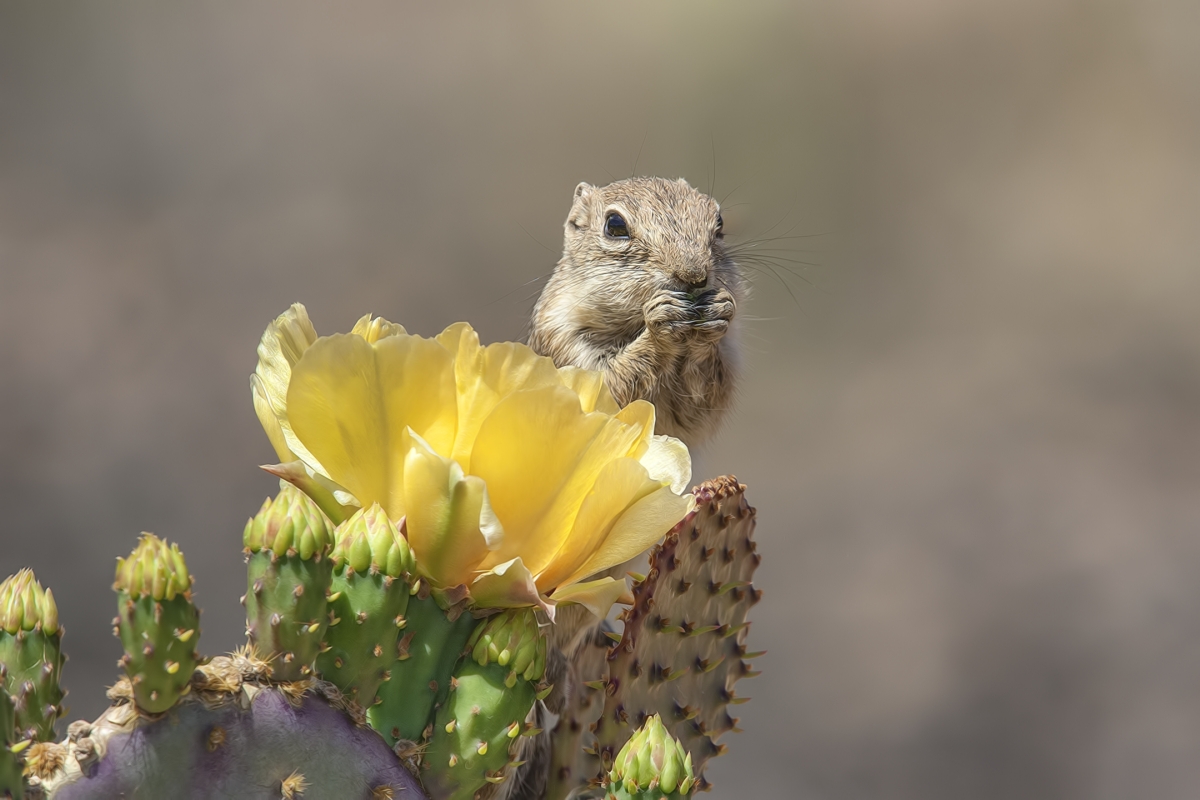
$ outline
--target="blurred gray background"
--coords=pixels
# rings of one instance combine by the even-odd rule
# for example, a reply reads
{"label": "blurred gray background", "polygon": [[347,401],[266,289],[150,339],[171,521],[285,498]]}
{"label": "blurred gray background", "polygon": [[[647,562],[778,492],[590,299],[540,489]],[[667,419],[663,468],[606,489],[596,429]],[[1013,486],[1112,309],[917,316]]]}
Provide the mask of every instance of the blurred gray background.
{"label": "blurred gray background", "polygon": [[4,2],[0,16],[0,576],[29,564],[58,597],[67,632],[70,719],[97,715],[120,648],[110,634],[112,565],[146,529],[180,542],[198,581],[206,653],[233,648],[242,638],[240,528],[275,484],[255,467],[273,456],[252,412],[248,382],[261,329],[293,300],[306,302],[320,331],[338,332],[369,310],[427,335],[465,317],[489,340],[520,338],[541,280],[555,264],[573,186],[641,173],[684,177],[723,201],[730,240],[762,239],[744,331],[747,371],[738,414],[697,460],[697,477],[735,472],[759,509],[764,602],[755,609],[751,644],[769,649],[729,755],[713,765],[714,796],[846,800],[956,798],[1193,798],[1200,782],[1200,6],[1191,0],[823,1],[781,3],[428,4]]}

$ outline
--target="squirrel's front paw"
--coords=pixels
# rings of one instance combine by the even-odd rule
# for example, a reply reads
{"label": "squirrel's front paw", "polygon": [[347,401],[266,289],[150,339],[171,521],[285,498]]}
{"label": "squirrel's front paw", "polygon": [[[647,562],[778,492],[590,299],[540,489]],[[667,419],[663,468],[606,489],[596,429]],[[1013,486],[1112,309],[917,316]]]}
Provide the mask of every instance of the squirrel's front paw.
{"label": "squirrel's front paw", "polygon": [[698,319],[696,309],[689,295],[683,292],[665,291],[645,303],[643,309],[647,332],[655,339],[683,342],[693,333],[693,327]]}
{"label": "squirrel's front paw", "polygon": [[736,309],[734,297],[726,288],[708,290],[695,300],[697,319],[693,326],[700,335],[707,340],[716,340],[725,335],[735,314]]}

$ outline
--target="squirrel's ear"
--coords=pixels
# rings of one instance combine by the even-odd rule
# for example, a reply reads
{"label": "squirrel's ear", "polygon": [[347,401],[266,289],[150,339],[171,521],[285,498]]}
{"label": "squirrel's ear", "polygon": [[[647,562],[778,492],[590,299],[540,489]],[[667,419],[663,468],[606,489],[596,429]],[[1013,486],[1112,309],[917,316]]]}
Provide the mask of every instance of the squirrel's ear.
{"label": "squirrel's ear", "polygon": [[586,202],[590,195],[594,191],[594,187],[585,182],[580,182],[575,189],[573,203],[566,225],[569,230],[577,231],[587,227],[590,214]]}

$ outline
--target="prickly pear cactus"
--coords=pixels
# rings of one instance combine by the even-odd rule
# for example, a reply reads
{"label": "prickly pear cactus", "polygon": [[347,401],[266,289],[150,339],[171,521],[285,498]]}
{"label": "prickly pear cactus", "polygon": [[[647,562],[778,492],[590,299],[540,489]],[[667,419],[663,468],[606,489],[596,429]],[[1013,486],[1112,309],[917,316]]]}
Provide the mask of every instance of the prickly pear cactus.
{"label": "prickly pear cactus", "polygon": [[460,606],[444,611],[429,592],[427,582],[418,581],[416,594],[411,597],[405,617],[407,622],[397,645],[397,660],[391,668],[389,678],[379,687],[376,703],[368,709],[368,721],[393,747],[402,742],[421,743],[431,731],[431,716],[435,705],[443,700],[449,690],[450,676],[476,624],[476,620]]}
{"label": "prickly pear cactus", "polygon": [[188,682],[199,661],[195,648],[199,637],[199,611],[191,600],[192,580],[180,549],[144,532],[138,546],[127,559],[118,559],[114,589],[118,595],[118,613],[115,632],[121,640],[125,653],[120,662],[129,678],[138,707],[149,713],[161,713],[171,708],[187,688]]}
{"label": "prickly pear cactus", "polygon": [[363,706],[371,706],[380,683],[390,676],[390,670],[396,661],[398,636],[407,625],[404,615],[409,602],[410,586],[407,579],[414,567],[412,554],[407,542],[377,503],[368,509],[362,509],[337,528],[331,557],[333,572],[328,605],[329,626],[315,665],[320,675]]}
{"label": "prickly pear cactus", "polygon": [[622,614],[625,626],[621,641],[610,653],[604,710],[594,726],[596,750],[605,768],[610,768],[617,750],[646,719],[656,713],[691,756],[700,788],[706,787],[702,775],[706,762],[727,749],[716,740],[727,731],[736,730],[737,720],[728,713],[728,705],[744,701],[733,692],[738,679],[755,676],[747,660],[759,654],[746,653],[747,611],[762,595],[750,582],[760,559],[752,537],[756,511],[745,502],[744,487],[728,476],[704,483],[694,490],[698,507],[651,551],[649,575],[634,585],[634,605]]}
{"label": "prickly pear cactus", "polygon": [[309,498],[289,484],[283,484],[276,498],[266,500],[257,515],[247,522],[243,537],[248,566],[248,590],[243,599],[247,612],[247,630],[251,643],[270,660],[273,675],[278,681],[293,681],[308,677],[323,640],[327,623],[327,596],[333,567],[327,556],[331,542],[331,527],[325,516]]}
{"label": "prickly pear cactus", "polygon": [[131,701],[131,685],[124,679],[108,693],[115,703],[96,722],[73,722],[66,742],[45,744],[37,759],[27,758],[28,779],[54,800],[142,800],[222,798],[253,800],[348,798],[375,800],[423,797],[420,787],[378,735],[361,723],[362,719],[331,684],[312,680],[272,686],[266,664],[248,650],[215,659],[194,674],[190,692],[163,715],[146,716]]}
{"label": "prickly pear cactus", "polygon": [[606,777],[604,800],[682,800],[690,795],[695,784],[691,755],[687,753],[679,741],[670,735],[658,714],[648,718],[642,726],[626,743],[616,757],[612,769]]}
{"label": "prickly pear cactus", "polygon": [[64,695],[59,682],[64,659],[60,647],[62,630],[58,621],[58,611],[51,591],[42,588],[31,570],[23,569],[0,584],[0,676],[3,680],[3,688],[14,700],[17,729],[24,738],[42,741],[54,739],[55,721],[62,712],[61,702]]}
{"label": "prickly pear cactus", "polygon": [[480,790],[505,781],[507,771],[519,764],[521,737],[541,733],[525,723],[536,699],[550,688],[541,684],[546,665],[546,642],[531,608],[508,610],[479,623],[467,644],[468,652],[451,678],[446,703],[438,709],[423,766],[425,783],[434,800],[470,800],[485,796]]}
{"label": "prickly pear cactus", "polygon": [[14,748],[17,744],[15,707],[7,692],[0,685],[0,798],[9,798],[16,800],[23,798],[23,790],[22,767],[18,752],[14,752]]}

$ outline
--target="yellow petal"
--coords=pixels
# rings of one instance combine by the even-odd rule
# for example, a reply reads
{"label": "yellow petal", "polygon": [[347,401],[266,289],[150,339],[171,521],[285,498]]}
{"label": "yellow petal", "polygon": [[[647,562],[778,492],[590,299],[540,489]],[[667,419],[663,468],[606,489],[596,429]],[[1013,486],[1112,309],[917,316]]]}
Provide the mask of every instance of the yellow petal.
{"label": "yellow petal", "polygon": [[407,335],[392,335],[371,344],[359,335],[325,336],[312,345],[295,365],[287,398],[291,433],[288,446],[307,448],[309,458],[297,453],[311,468],[345,488],[366,508],[377,501],[393,520],[405,514],[403,483],[406,428],[411,428],[438,452],[448,452],[454,436],[456,415],[451,354],[437,342]]}
{"label": "yellow petal", "polygon": [[479,576],[470,586],[470,593],[474,606],[478,608],[503,608],[536,606],[542,608],[553,622],[554,616],[553,605],[547,602],[538,592],[531,573],[519,557],[497,565]]}
{"label": "yellow petal", "polygon": [[477,334],[467,323],[455,323],[439,335],[436,340],[455,355],[455,368],[458,397],[458,428],[451,457],[472,474],[471,456],[481,424],[503,398],[516,392],[555,385],[559,382],[552,360],[538,355],[525,345],[514,343],[498,343],[481,348]]}
{"label": "yellow petal", "polygon": [[691,495],[681,497],[675,494],[667,487],[660,487],[636,502],[619,517],[595,552],[589,556],[582,566],[564,580],[561,584],[569,584],[625,562],[642,553],[657,542],[687,514],[691,506]]}
{"label": "yellow petal", "polygon": [[618,458],[606,464],[597,477],[592,490],[583,500],[569,536],[565,537],[549,565],[537,575],[537,585],[542,592],[549,593],[566,582],[567,578],[579,571],[606,539],[614,525],[624,512],[637,501],[662,487],[662,483],[649,479],[645,467],[632,458]]}
{"label": "yellow petal", "polygon": [[390,322],[382,318],[372,318],[372,314],[367,314],[358,320],[350,333],[363,337],[369,343],[373,344],[383,338],[398,335],[405,335],[406,331],[401,325]]}
{"label": "yellow petal", "polygon": [[600,472],[608,462],[625,454],[641,435],[637,427],[600,413],[584,414],[574,391],[560,385],[516,393],[501,401],[481,426],[472,456],[471,472],[487,481],[495,511],[506,531],[504,544],[484,562],[487,567],[521,555],[526,566],[537,575],[544,569],[569,533],[585,496],[590,492]]}
{"label": "yellow petal", "polygon": [[600,372],[567,366],[558,370],[559,381],[579,395],[582,408],[585,412],[598,411],[609,414],[616,414],[619,408],[607,387]]}
{"label": "yellow petal", "polygon": [[258,363],[251,379],[255,410],[281,462],[293,461],[297,456],[288,446],[284,434],[287,424],[286,396],[293,368],[303,354],[318,338],[303,304],[296,303],[269,324],[258,345]]}
{"label": "yellow petal", "polygon": [[412,436],[413,445],[406,455],[404,479],[407,511],[407,537],[416,557],[418,569],[438,587],[451,587],[471,581],[480,562],[501,543],[502,531],[491,513],[483,480],[474,476],[464,476],[458,464],[435,453],[419,437]]}
{"label": "yellow petal", "polygon": [[601,620],[606,617],[613,604],[628,597],[628,587],[624,579],[615,579],[610,576],[594,581],[574,584],[555,591],[549,600],[555,604],[568,603],[577,603],[584,606]]}
{"label": "yellow petal", "polygon": [[691,465],[690,454],[684,442],[672,437],[655,435],[649,441],[645,452],[638,459],[646,468],[651,478],[662,482],[670,486],[671,490],[677,494],[683,493],[689,487],[691,476]]}

